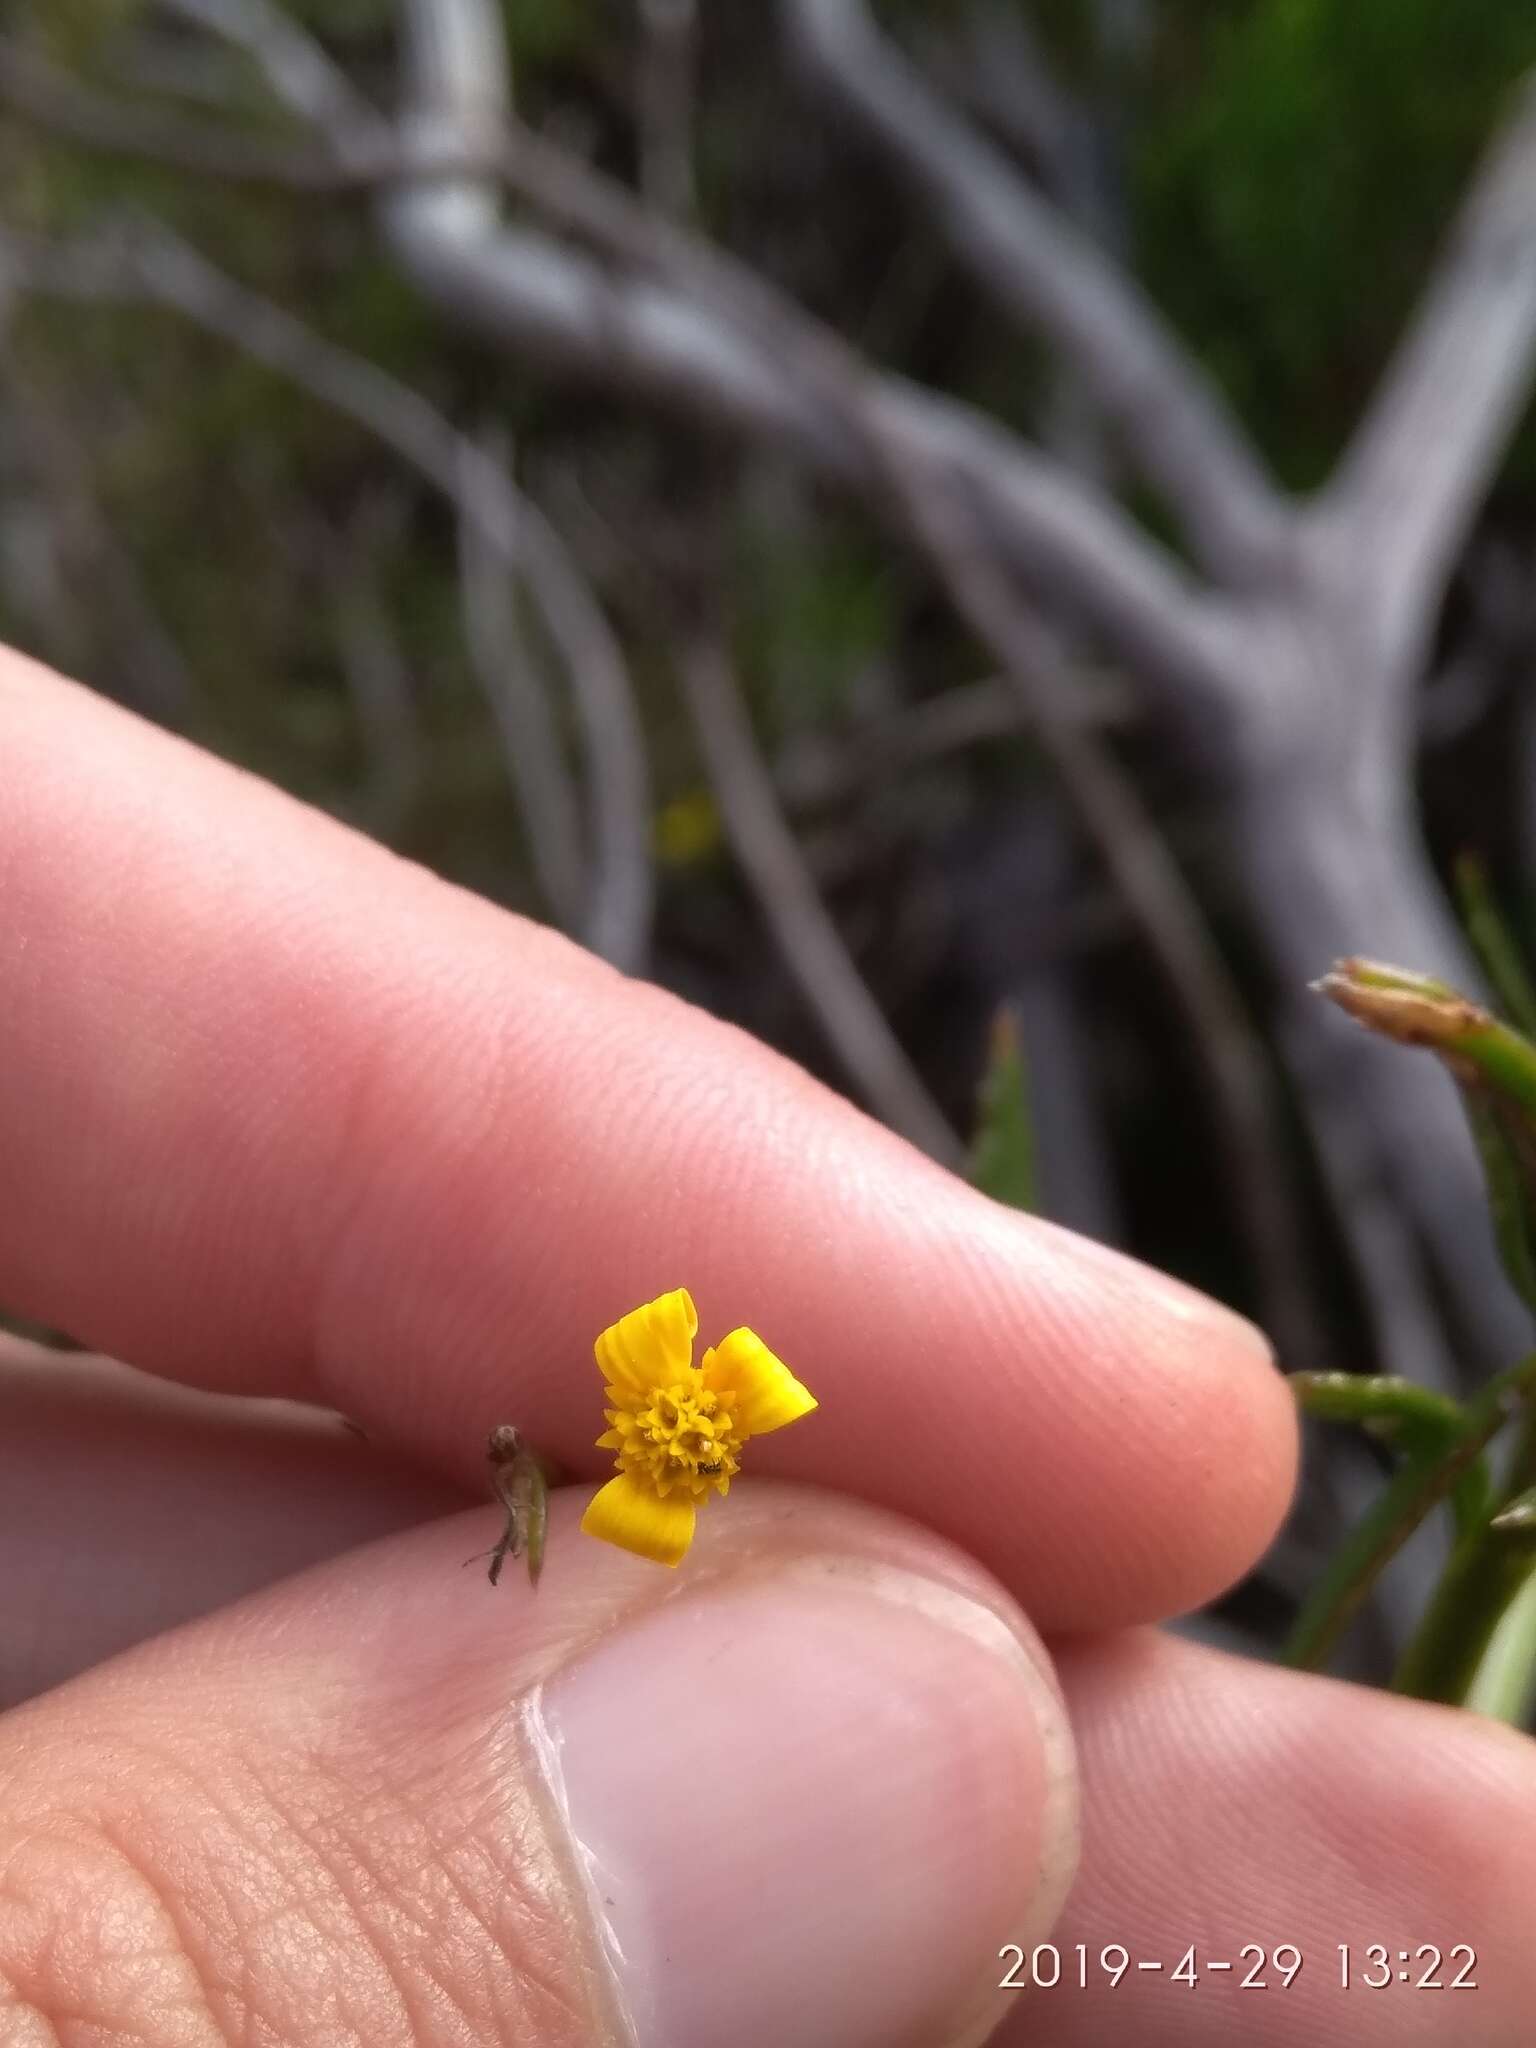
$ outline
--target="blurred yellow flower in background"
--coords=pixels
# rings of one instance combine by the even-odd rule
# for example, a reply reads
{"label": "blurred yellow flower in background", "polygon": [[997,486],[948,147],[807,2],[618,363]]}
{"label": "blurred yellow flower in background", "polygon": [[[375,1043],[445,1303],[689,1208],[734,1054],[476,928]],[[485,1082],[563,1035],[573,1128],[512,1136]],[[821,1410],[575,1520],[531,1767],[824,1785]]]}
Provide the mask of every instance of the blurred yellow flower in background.
{"label": "blurred yellow flower in background", "polygon": [[668,867],[683,868],[695,867],[715,858],[723,848],[724,836],[718,808],[713,797],[707,790],[697,788],[665,804],[656,816],[653,829],[654,846],[659,859]]}
{"label": "blurred yellow flower in background", "polygon": [[597,1337],[594,1353],[606,1383],[608,1429],[597,1440],[598,1447],[615,1451],[618,1476],[600,1488],[580,1524],[584,1532],[669,1566],[678,1565],[693,1539],[696,1512],[714,1490],[726,1495],[745,1441],[795,1421],[819,1404],[751,1330],[737,1328],[693,1362],[698,1313],[687,1290],[677,1289],[629,1313]]}

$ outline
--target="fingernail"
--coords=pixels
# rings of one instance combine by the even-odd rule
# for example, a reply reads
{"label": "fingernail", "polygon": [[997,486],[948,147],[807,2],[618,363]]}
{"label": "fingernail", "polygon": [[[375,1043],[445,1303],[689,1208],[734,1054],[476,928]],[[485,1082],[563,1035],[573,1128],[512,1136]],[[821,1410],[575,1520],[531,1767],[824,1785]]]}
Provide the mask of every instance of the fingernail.
{"label": "fingernail", "polygon": [[780,2048],[946,2048],[983,2039],[1002,2011],[1000,1946],[1040,1940],[1070,1880],[1075,1826],[1070,1748],[1057,1696],[1024,1646],[991,1609],[908,1573],[830,1561],[687,1593],[620,1630],[546,1685],[542,1706],[548,1756],[589,1883],[591,1902],[637,2048]]}

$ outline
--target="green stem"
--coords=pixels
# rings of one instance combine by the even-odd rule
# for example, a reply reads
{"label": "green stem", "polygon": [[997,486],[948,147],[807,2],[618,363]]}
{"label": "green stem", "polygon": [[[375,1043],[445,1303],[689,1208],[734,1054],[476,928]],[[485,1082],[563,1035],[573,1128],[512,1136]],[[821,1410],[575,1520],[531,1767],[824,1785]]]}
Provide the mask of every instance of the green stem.
{"label": "green stem", "polygon": [[[1287,1376],[1300,1410],[1320,1420],[1355,1423],[1392,1446],[1409,1464],[1423,1468],[1456,1450],[1467,1415],[1459,1402],[1400,1377],[1300,1371]],[[1451,1494],[1458,1536],[1487,1521],[1492,1506],[1492,1483],[1484,1460],[1479,1457],[1463,1468]]]}
{"label": "green stem", "polygon": [[1466,1693],[1464,1703],[1468,1708],[1528,1729],[1536,1706],[1536,1568],[1511,1601],[1492,1635]]}
{"label": "green stem", "polygon": [[1525,1605],[1536,1559],[1528,1545],[1486,1530],[1462,1540],[1414,1637],[1393,1676],[1391,1689],[1417,1698],[1466,1705],[1479,1693],[1523,1713],[1536,1658],[1536,1610],[1527,1616],[1511,1640],[1505,1642],[1503,1624]]}
{"label": "green stem", "polygon": [[1525,1403],[1515,1438],[1510,1465],[1504,1481],[1506,1502],[1536,1486],[1536,1401]]}
{"label": "green stem", "polygon": [[1536,987],[1532,983],[1520,947],[1494,899],[1482,861],[1466,853],[1457,860],[1455,871],[1457,891],[1464,924],[1497,998],[1515,1025],[1529,1037],[1536,1038]]}
{"label": "green stem", "polygon": [[[1393,1689],[1417,1697],[1465,1705],[1524,1726],[1536,1701],[1536,1552],[1528,1529],[1486,1524],[1463,1534],[1439,1587],[1393,1677]],[[1536,1477],[1536,1403],[1526,1400],[1500,1497],[1505,1507],[1524,1498]]]}
{"label": "green stem", "polygon": [[1465,1414],[1460,1404],[1449,1397],[1397,1376],[1372,1376],[1340,1372],[1297,1371],[1286,1378],[1302,1411],[1325,1420],[1356,1422],[1368,1427],[1385,1425],[1392,1432],[1417,1425],[1427,1432],[1438,1432],[1448,1443],[1458,1435]]}
{"label": "green stem", "polygon": [[[1510,1413],[1511,1405],[1536,1382],[1535,1353],[1489,1383],[1467,1408],[1456,1440],[1431,1461],[1414,1460],[1405,1465],[1343,1543],[1300,1612],[1285,1650],[1285,1661],[1298,1668],[1319,1669],[1380,1574],[1436,1505],[1453,1492]],[[1446,1577],[1455,1573],[1461,1552],[1482,1540],[1475,1531],[1464,1538]],[[1441,1609],[1444,1583],[1431,1607],[1431,1615]],[[1440,1625],[1449,1630],[1453,1620],[1443,1615]],[[1502,1552],[1508,1548],[1507,1539],[1496,1537]],[[1427,1616],[1420,1637],[1430,1628]]]}

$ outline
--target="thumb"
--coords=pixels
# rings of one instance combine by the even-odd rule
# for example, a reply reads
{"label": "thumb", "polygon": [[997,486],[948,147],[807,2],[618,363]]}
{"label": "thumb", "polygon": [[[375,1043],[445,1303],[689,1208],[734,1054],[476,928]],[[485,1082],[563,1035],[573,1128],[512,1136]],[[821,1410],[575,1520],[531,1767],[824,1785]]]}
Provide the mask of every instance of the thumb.
{"label": "thumb", "polygon": [[137,1649],[0,1719],[0,1990],[11,2041],[132,2037],[178,2048],[240,2040],[427,2048],[453,2043],[696,2048],[793,2042],[800,2048],[941,2048],[982,2039],[1001,2014],[999,1946],[1041,1940],[1062,1900],[1076,1852],[1073,1766],[1062,1707],[1032,1633],[997,1587],[957,1553],[907,1523],[803,1488],[742,1487],[673,1574],[581,1537],[581,1497],[555,1496],[546,1571],[536,1596],[513,1569],[496,1590],[458,1567],[489,1527],[480,1512],[376,1542]]}

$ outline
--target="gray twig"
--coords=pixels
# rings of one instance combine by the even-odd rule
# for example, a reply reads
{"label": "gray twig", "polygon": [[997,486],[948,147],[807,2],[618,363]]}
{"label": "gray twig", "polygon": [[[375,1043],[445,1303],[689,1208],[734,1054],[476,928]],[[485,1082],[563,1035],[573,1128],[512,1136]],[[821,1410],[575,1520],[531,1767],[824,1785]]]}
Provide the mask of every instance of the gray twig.
{"label": "gray twig", "polygon": [[679,666],[700,743],[729,839],[793,975],[854,1085],[881,1118],[929,1154],[956,1168],[963,1164],[963,1148],[911,1065],[857,967],[818,892],[778,803],[726,652],[718,637],[697,635],[684,648]]}
{"label": "gray twig", "polygon": [[1386,667],[1409,674],[1434,624],[1448,578],[1496,460],[1524,401],[1536,348],[1536,80],[1525,80],[1463,203],[1451,241],[1315,516],[1333,546],[1347,546],[1357,573],[1358,596],[1376,618]]}
{"label": "gray twig", "polygon": [[420,395],[377,366],[315,335],[290,313],[231,280],[157,224],[61,245],[7,230],[0,231],[0,264],[25,288],[71,298],[141,298],[170,307],[280,373],[373,433],[438,488],[514,573],[524,576],[566,665],[590,760],[594,877],[581,935],[594,950],[626,968],[641,963],[648,939],[653,889],[648,784],[641,730],[622,654],[601,610],[552,527],[499,466]]}
{"label": "gray twig", "polygon": [[[196,123],[126,112],[0,43],[0,91],[16,109],[83,142],[221,175],[336,192],[376,189],[395,249],[420,288],[466,323],[513,341],[553,374],[623,383],[691,417],[793,445],[804,460],[846,482],[867,483],[857,439],[808,397],[804,382],[779,360],[774,341],[792,333],[803,350],[836,338],[744,266],[654,213],[617,185],[515,123],[498,82],[499,26],[478,0],[403,0],[412,28],[412,99],[403,129],[389,127],[316,49],[307,65],[291,61],[292,23],[273,47],[268,10],[247,0],[176,0],[251,52],[293,113],[322,123],[310,148],[275,147]],[[1115,507],[966,405],[869,372],[894,430],[922,434],[932,454],[966,470],[981,488],[995,536],[1023,572],[1091,620],[1174,717],[1190,730],[1229,692],[1234,650],[1232,617],[1208,611],[1171,561]],[[533,230],[503,223],[496,198],[503,183],[555,225],[604,252],[609,269]]]}
{"label": "gray twig", "polygon": [[642,36],[637,94],[640,147],[640,189],[645,201],[664,217],[686,221],[694,214],[693,130],[698,21],[696,0],[638,0]]}
{"label": "gray twig", "polygon": [[338,654],[368,761],[367,820],[371,830],[387,840],[398,832],[418,794],[421,778],[421,746],[416,710],[416,685],[381,591],[377,563],[381,542],[398,528],[401,512],[398,493],[371,493],[341,533],[322,526],[319,543],[332,564],[330,578]]}
{"label": "gray twig", "polygon": [[[459,518],[460,593],[466,644],[475,674],[503,741],[503,753],[519,796],[534,871],[557,922],[569,930],[579,929],[586,882],[578,802],[543,676],[519,613],[517,586],[507,577],[505,560],[488,547],[476,521]],[[480,444],[486,458],[506,468],[506,453],[485,436]]]}
{"label": "gray twig", "polygon": [[1194,362],[1166,330],[1154,306],[1059,211],[1043,201],[986,138],[954,113],[875,27],[862,0],[788,0],[787,10],[799,43],[818,71],[923,193],[954,251],[1003,310],[1065,352],[1184,525],[1201,559],[1234,587],[1269,574],[1284,533],[1284,510],[1246,439]]}
{"label": "gray twig", "polygon": [[67,412],[25,367],[0,331],[0,386],[13,401],[11,424],[25,460],[54,509],[54,528],[60,551],[74,572],[69,580],[77,587],[89,585],[112,648],[111,671],[104,679],[148,715],[176,729],[185,729],[200,705],[200,693],[180,647],[152,599],[132,549],[111,523],[101,503],[90,459]]}

